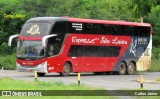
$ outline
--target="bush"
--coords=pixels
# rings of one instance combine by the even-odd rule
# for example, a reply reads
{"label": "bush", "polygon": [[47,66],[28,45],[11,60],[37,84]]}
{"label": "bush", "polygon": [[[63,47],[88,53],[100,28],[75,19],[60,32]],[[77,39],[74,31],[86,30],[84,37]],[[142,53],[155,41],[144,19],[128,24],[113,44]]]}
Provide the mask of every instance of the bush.
{"label": "bush", "polygon": [[16,68],[16,56],[17,55],[13,54],[12,55],[0,56],[0,70],[2,67],[6,70],[15,70]]}
{"label": "bush", "polygon": [[154,60],[158,60],[156,61],[160,60],[160,48],[153,47],[152,52],[152,59]]}
{"label": "bush", "polygon": [[1,46],[0,44],[0,54],[1,56],[10,55],[16,52],[16,46],[14,49],[12,46],[12,48],[8,46],[6,42],[3,42]]}

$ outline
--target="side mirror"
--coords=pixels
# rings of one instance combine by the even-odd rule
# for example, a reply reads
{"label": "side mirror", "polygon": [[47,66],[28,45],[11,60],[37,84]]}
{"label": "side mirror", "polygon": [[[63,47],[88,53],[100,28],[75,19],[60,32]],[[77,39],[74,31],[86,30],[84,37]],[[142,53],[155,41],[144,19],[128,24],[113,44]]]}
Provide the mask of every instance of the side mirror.
{"label": "side mirror", "polygon": [[19,36],[19,34],[15,35],[10,36],[8,43],[8,46],[11,46],[12,42],[13,39]]}
{"label": "side mirror", "polygon": [[47,35],[42,38],[42,47],[46,47],[46,39],[56,36],[57,36],[57,34],[53,34],[51,35]]}

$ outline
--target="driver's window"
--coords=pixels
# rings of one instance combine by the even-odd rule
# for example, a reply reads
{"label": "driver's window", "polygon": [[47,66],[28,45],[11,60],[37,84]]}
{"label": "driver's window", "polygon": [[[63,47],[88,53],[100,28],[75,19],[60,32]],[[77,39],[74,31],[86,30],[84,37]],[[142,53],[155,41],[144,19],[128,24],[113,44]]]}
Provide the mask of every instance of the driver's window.
{"label": "driver's window", "polygon": [[55,46],[51,45],[49,47],[49,53],[48,51],[49,56],[52,56],[54,51],[54,47]]}

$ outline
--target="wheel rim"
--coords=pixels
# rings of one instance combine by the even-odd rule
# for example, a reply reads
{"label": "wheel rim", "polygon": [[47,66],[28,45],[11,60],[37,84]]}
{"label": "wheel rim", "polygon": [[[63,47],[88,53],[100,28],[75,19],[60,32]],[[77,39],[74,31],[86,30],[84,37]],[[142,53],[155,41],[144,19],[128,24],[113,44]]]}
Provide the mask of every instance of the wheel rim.
{"label": "wheel rim", "polygon": [[121,63],[120,67],[119,68],[119,73],[120,75],[124,75],[126,72],[126,67],[124,63]]}
{"label": "wheel rim", "polygon": [[135,72],[134,71],[134,66],[130,65],[128,68],[128,72],[131,73]]}
{"label": "wheel rim", "polygon": [[121,65],[120,67],[120,71],[123,72],[124,72],[124,67],[125,69],[124,65]]}
{"label": "wheel rim", "polygon": [[68,73],[69,72],[68,67],[66,64],[64,67],[64,73]]}

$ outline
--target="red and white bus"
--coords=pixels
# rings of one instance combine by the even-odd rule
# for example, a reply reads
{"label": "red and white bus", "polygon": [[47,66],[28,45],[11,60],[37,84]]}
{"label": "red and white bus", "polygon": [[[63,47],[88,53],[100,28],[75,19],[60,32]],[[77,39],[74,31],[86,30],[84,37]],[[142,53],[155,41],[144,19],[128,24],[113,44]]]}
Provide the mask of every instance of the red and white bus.
{"label": "red and white bus", "polygon": [[103,73],[107,73],[113,71],[115,71],[122,75],[125,74],[133,74],[137,71],[143,71],[149,69],[151,64],[152,37],[151,25],[147,23],[128,22],[122,21],[111,21],[103,20],[83,19],[77,18],[59,17],[39,17],[35,18],[30,18],[24,25],[22,29],[20,34],[14,35],[9,38],[9,45],[11,47],[12,39],[18,37],[16,66],[18,71],[30,71],[37,70],[38,76],[43,76],[47,73],[57,72],[64,76],[68,76],[70,72],[93,72],[97,74]]}

